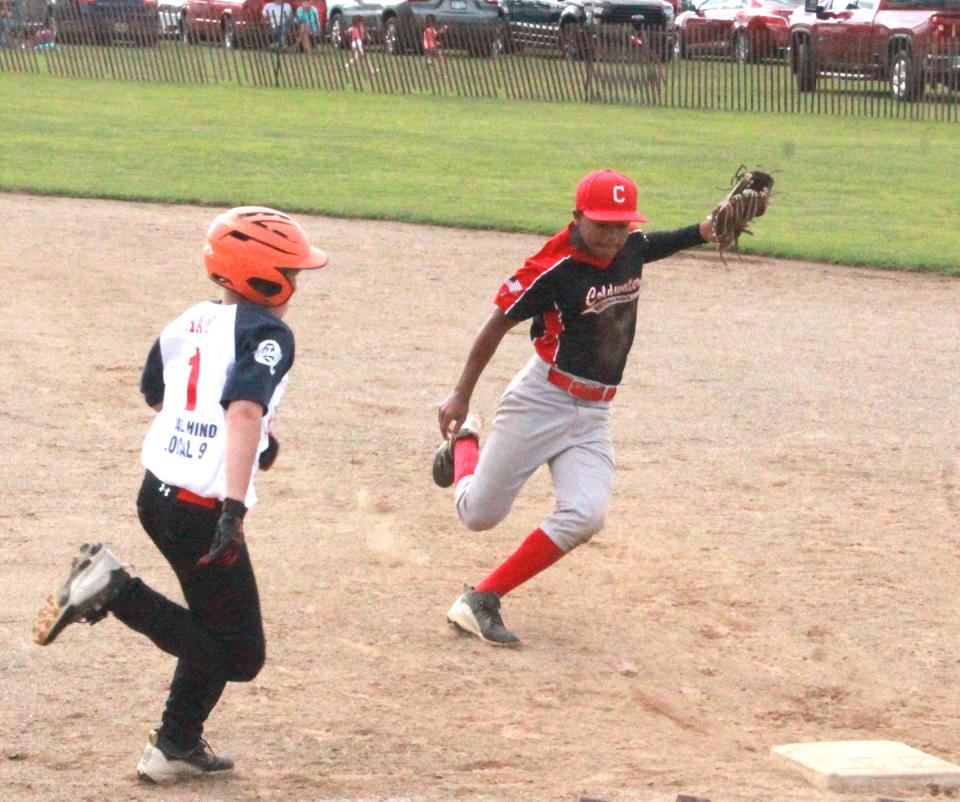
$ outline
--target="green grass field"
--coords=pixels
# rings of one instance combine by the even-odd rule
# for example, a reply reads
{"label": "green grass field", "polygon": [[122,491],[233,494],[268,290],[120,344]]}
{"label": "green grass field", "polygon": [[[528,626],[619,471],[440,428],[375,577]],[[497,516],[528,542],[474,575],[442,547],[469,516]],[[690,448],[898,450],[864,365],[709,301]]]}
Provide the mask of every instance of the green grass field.
{"label": "green grass field", "polygon": [[226,84],[197,86],[89,80],[5,73],[0,84],[0,134],[4,141],[0,188],[11,191],[215,205],[261,203],[301,212],[549,233],[568,221],[576,179],[592,168],[611,166],[630,174],[640,185],[641,207],[655,229],[678,226],[701,219],[724,190],[740,163],[772,170],[777,179],[774,207],[743,245],[751,252],[814,260],[960,273],[960,236],[957,232],[953,167],[960,152],[956,124],[843,117],[671,110],[598,105],[374,95],[289,89],[253,89]]}

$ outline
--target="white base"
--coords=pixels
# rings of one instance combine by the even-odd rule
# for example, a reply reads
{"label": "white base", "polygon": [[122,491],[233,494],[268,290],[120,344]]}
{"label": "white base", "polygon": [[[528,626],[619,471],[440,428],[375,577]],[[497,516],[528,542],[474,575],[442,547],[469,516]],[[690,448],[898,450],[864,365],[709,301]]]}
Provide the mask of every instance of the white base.
{"label": "white base", "polygon": [[919,789],[932,784],[945,788],[960,787],[960,767],[920,751],[900,742],[890,741],[834,741],[786,744],[772,747],[771,754],[778,762],[798,772],[814,786],[831,791],[878,792],[909,788]]}

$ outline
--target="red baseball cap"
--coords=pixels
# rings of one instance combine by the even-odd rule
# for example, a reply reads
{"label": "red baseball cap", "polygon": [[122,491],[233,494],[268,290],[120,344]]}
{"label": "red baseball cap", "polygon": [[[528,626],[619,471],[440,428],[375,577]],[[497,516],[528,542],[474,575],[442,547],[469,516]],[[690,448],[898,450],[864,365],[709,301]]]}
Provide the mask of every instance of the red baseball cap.
{"label": "red baseball cap", "polygon": [[621,222],[626,221],[647,222],[647,218],[637,211],[638,192],[635,183],[627,177],[610,169],[593,172],[582,178],[577,187],[575,199],[575,208],[589,219],[602,222]]}

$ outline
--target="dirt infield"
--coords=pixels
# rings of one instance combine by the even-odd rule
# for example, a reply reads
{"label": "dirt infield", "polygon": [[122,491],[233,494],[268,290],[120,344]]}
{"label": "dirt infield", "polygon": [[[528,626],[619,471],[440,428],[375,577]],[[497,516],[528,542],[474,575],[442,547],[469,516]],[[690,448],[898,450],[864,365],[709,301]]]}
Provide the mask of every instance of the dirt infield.
{"label": "dirt infield", "polygon": [[[613,417],[618,474],[607,528],[586,546],[505,599],[504,619],[526,642],[520,651],[498,651],[450,632],[443,613],[463,582],[477,580],[543,518],[552,503],[548,476],[537,474],[507,521],[489,533],[469,533],[455,520],[450,493],[433,487],[428,464],[437,439],[436,406],[456,377],[498,284],[541,240],[535,237],[304,217],[306,229],[332,254],[331,268],[303,278],[288,319],[298,334],[297,361],[276,428],[283,447],[275,469],[259,481],[262,502],[248,517],[248,532],[261,589],[268,640],[268,664],[252,684],[230,686],[207,728],[212,745],[239,761],[235,775],[164,790],[137,784],[135,769],[147,732],[158,720],[174,661],[114,620],[69,630],[47,650],[30,643],[30,624],[46,593],[63,579],[73,547],[87,538],[104,539],[154,587],[179,598],[171,574],[135,521],[140,445],[150,417],[138,394],[139,370],[160,325],[196,300],[216,294],[201,272],[199,250],[210,209],[1,195],[4,346],[0,349],[5,447],[0,485],[0,787],[11,802],[106,800],[497,800],[672,800],[684,792],[723,802],[835,799],[778,770],[767,754],[773,744],[814,739],[893,739],[956,762],[960,757],[956,568],[960,503],[957,421],[960,282],[949,278],[748,259],[724,267],[712,253],[675,257],[646,270],[636,344]],[[505,384],[531,351],[523,326],[507,339],[482,381],[473,407],[489,417]]]}

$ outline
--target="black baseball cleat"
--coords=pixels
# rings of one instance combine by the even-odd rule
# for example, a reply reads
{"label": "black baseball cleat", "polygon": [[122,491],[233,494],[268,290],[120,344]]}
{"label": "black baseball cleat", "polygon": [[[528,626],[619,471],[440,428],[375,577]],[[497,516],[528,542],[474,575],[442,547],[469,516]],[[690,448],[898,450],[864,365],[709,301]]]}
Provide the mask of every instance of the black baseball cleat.
{"label": "black baseball cleat", "polygon": [[205,740],[201,739],[193,748],[186,750],[176,747],[171,741],[154,729],[149,736],[148,743],[137,767],[138,776],[142,782],[161,784],[166,784],[206,774],[229,771],[234,768],[234,761],[230,758],[215,755]]}
{"label": "black baseball cleat", "polygon": [[461,631],[475,636],[493,646],[513,647],[519,645],[520,639],[506,628],[500,614],[500,597],[495,592],[478,592],[473,587],[465,585],[462,593],[454,602],[447,613],[447,621]]}
{"label": "black baseball cleat", "polygon": [[482,423],[480,416],[470,413],[459,430],[451,439],[447,440],[438,447],[434,455],[432,471],[435,484],[442,488],[450,487],[453,483],[454,477],[454,464],[453,447],[455,442],[466,437],[473,437],[479,440]]}
{"label": "black baseball cleat", "polygon": [[71,574],[57,593],[48,597],[47,606],[39,613],[34,628],[34,641],[40,645],[50,645],[64,628],[73,622],[84,621],[93,624],[105,617],[107,605],[113,600],[130,579],[130,574],[111,552],[100,543],[84,543],[72,561]]}

